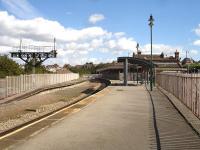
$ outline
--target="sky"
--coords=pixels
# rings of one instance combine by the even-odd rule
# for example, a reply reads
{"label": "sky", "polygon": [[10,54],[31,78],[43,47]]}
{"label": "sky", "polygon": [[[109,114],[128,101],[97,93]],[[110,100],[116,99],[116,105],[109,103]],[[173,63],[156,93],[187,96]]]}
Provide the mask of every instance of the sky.
{"label": "sky", "polygon": [[[53,46],[53,39],[56,38],[56,46],[58,54],[57,58],[48,60],[45,64],[51,64],[58,63],[59,65],[70,64],[74,65],[81,64],[88,62],[98,63],[103,62],[111,62],[121,56],[132,56],[132,52],[136,52],[136,44],[139,43],[142,53],[150,54],[150,28],[148,25],[148,20],[151,13],[154,17],[153,36],[153,54],[160,54],[162,51],[166,56],[173,55],[177,49],[182,59],[186,57],[186,51],[188,51],[188,56],[195,60],[200,60],[200,1],[198,0],[55,0],[0,0],[0,54],[2,55],[17,50],[13,47],[19,46],[21,38],[23,47],[30,45],[41,46]],[[36,51],[40,49],[33,49],[24,49],[24,51]],[[49,51],[52,47],[45,47],[42,51]],[[16,60],[20,63],[23,61]]]}

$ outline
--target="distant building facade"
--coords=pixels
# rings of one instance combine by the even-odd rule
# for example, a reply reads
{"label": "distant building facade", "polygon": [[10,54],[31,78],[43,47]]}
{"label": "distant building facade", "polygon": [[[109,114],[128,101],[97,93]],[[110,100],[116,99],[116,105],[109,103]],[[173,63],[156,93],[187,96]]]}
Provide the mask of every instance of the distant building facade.
{"label": "distant building facade", "polygon": [[[157,72],[168,71],[182,71],[184,70],[181,63],[179,55],[179,52],[176,50],[174,54],[174,56],[164,56],[164,55],[163,51],[161,54],[153,54],[152,57],[152,61],[156,66],[156,68],[155,68]],[[151,55],[149,54],[142,54],[141,51],[137,51],[139,52],[135,55],[133,52],[133,57],[136,58],[137,58],[150,61],[151,59]]]}
{"label": "distant building facade", "polygon": [[[185,70],[182,66],[179,56],[179,52],[177,51],[175,51],[174,56],[164,56],[164,53],[158,54],[153,54],[152,57],[152,62],[155,64],[154,73],[158,73],[164,71],[183,71]],[[99,73],[103,75],[103,77],[116,80],[121,79],[123,80],[124,64],[122,63],[113,63],[108,66],[97,70],[97,73]],[[128,80],[135,80],[139,78],[143,78],[144,68],[141,68],[143,67],[136,64],[129,64],[128,67]],[[136,55],[134,52],[133,55],[133,59],[135,58],[143,60],[150,61],[151,59],[151,55],[149,54],[142,54],[142,52],[138,50]]]}

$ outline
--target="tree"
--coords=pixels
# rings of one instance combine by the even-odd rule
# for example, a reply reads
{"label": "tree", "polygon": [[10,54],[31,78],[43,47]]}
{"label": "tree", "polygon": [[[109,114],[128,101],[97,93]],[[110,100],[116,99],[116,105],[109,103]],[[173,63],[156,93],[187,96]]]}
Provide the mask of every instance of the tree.
{"label": "tree", "polygon": [[[94,64],[90,62],[91,63],[85,63],[84,65],[70,66],[69,69],[71,72],[78,73],[81,75],[86,74],[95,74],[97,70],[98,69],[103,68],[110,65],[110,63],[105,63],[107,64],[102,63],[95,65]],[[114,61],[113,63],[115,63]]]}
{"label": "tree", "polygon": [[[42,65],[37,63],[37,62],[35,63],[38,65],[36,65],[34,69],[35,69],[35,73],[40,74],[45,73],[49,73],[49,71],[45,68],[46,67]],[[25,73],[30,74],[34,73],[33,72],[33,67],[32,63],[33,65],[33,60],[31,60],[30,63],[26,64],[25,67]]]}
{"label": "tree", "polygon": [[184,65],[184,67],[190,69],[188,70],[190,73],[194,72],[192,73],[197,73],[198,71],[199,69],[200,71],[200,63],[191,63],[193,64]]}
{"label": "tree", "polygon": [[71,67],[71,65],[69,64],[65,64],[64,63],[63,68],[67,68],[67,69]]}
{"label": "tree", "polygon": [[0,78],[5,78],[6,76],[19,75],[24,73],[23,69],[21,68],[19,64],[12,60],[13,59],[8,58],[8,56],[4,55],[5,56],[0,56]]}

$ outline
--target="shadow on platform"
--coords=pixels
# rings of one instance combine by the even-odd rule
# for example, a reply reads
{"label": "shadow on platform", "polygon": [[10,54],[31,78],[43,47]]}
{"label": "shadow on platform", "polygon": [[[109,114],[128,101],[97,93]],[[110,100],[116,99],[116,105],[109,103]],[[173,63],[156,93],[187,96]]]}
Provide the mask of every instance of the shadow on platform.
{"label": "shadow on platform", "polygon": [[[124,83],[112,83],[108,86],[124,86]],[[126,86],[140,86],[142,84],[138,84],[130,83]]]}

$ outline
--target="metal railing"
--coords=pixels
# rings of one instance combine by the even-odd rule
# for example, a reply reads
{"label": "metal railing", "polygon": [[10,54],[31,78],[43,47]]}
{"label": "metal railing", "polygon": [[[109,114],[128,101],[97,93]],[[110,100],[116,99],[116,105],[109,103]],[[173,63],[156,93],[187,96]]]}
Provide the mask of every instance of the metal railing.
{"label": "metal railing", "polygon": [[158,85],[162,87],[164,89],[172,94],[176,97],[183,103],[199,118],[200,118],[200,74],[187,74],[179,73],[175,74],[169,73],[159,73],[161,74],[157,74],[157,78],[156,80]]}
{"label": "metal railing", "polygon": [[79,74],[71,73],[67,73],[69,74],[34,74],[28,75],[12,76],[8,76],[4,79],[0,79],[0,99],[1,99],[17,94],[27,91],[32,90],[43,87],[47,86],[64,82],[72,80],[77,79],[79,78]]}

